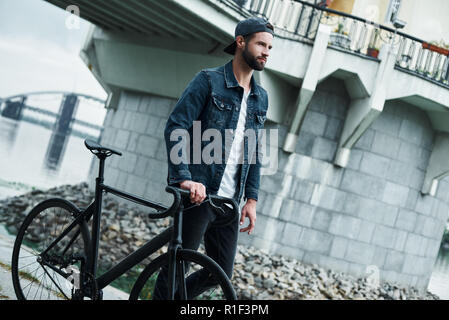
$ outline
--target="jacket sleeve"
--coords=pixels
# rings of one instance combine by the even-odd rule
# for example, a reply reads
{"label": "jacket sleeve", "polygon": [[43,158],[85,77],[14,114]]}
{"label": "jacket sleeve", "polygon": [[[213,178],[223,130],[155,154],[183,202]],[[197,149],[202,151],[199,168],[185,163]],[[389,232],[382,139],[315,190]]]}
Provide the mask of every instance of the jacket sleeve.
{"label": "jacket sleeve", "polygon": [[264,134],[262,129],[261,134],[257,139],[258,141],[256,151],[256,159],[255,163],[249,164],[248,174],[245,185],[245,194],[244,199],[245,201],[249,198],[253,199],[257,201],[258,199],[258,192],[260,184],[260,175],[263,157],[261,139],[262,135]]}
{"label": "jacket sleeve", "polygon": [[[249,166],[247,178],[245,183],[244,196],[245,202],[249,198],[253,199],[257,201],[258,199],[258,194],[260,183],[260,176],[263,159],[263,152],[262,143],[264,139],[265,134],[264,125],[263,125],[260,131],[257,132],[257,146],[255,156],[256,154],[256,161],[250,162]],[[268,97],[265,93],[264,102],[266,111],[268,108]]]}
{"label": "jacket sleeve", "polygon": [[[189,170],[189,158],[187,154],[182,154],[178,151],[178,156],[182,156],[182,161],[179,163],[173,163],[170,154],[173,147],[179,143],[191,142],[191,137],[179,140],[180,134],[172,131],[179,129],[186,134],[192,126],[194,121],[198,119],[206,103],[209,92],[209,83],[207,75],[204,71],[199,71],[188,85],[175,106],[167,121],[164,132],[164,136],[167,150],[168,168],[167,184],[170,185],[176,184],[185,180],[191,180],[191,174]],[[189,151],[189,144],[186,144],[180,151],[184,150]],[[174,133],[175,140],[171,141],[170,136]]]}

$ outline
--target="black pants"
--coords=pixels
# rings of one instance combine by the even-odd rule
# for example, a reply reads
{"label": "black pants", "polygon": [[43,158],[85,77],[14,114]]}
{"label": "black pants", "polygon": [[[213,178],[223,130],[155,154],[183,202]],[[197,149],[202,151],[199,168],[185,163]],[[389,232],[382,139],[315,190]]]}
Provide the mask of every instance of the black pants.
{"label": "black pants", "polygon": [[[183,240],[182,247],[188,249],[197,250],[203,238],[207,255],[220,265],[230,279],[232,276],[235,256],[236,252],[238,236],[238,217],[226,225],[217,226],[223,223],[224,219],[228,219],[231,209],[225,205],[223,207],[226,214],[224,217],[222,213],[215,211],[208,202],[204,202],[200,205],[184,211],[183,217],[182,240]],[[188,295],[187,299],[192,299],[206,290],[213,287],[217,284],[204,270],[200,270],[188,276],[186,280],[186,287]],[[157,278],[153,295],[153,300],[168,299],[168,266],[164,266],[161,270]],[[189,199],[183,199],[185,209],[193,205]]]}

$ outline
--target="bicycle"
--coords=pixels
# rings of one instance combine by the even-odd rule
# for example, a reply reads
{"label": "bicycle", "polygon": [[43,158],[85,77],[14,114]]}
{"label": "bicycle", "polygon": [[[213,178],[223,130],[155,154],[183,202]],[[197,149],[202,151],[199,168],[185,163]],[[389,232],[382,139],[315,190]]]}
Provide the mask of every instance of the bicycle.
{"label": "bicycle", "polygon": [[[99,171],[95,184],[95,197],[87,208],[81,209],[69,201],[59,198],[44,200],[33,208],[22,223],[14,244],[12,259],[12,277],[15,293],[19,300],[63,299],[82,300],[86,298],[100,301],[103,297],[103,289],[112,282],[161,248],[168,244],[167,252],[152,260],[139,275],[131,291],[129,300],[152,298],[148,291],[155,277],[162,267],[168,268],[168,299],[192,299],[186,284],[187,269],[198,270],[211,277],[221,290],[224,298],[228,300],[237,300],[235,290],[226,274],[216,262],[206,255],[196,251],[182,248],[182,219],[185,208],[181,199],[189,197],[190,191],[166,185],[165,191],[171,193],[175,198],[170,208],[116,189],[104,184],[104,166],[106,158],[114,154],[121,156],[120,152],[102,146],[92,140],[85,140],[84,144],[99,160]],[[157,210],[148,214],[149,218],[154,219],[172,217],[172,225],[122,260],[100,276],[97,276],[99,255],[100,223],[103,191]],[[233,207],[227,223],[238,220],[238,206],[234,199],[209,194],[206,199],[217,212],[226,213],[222,206],[227,203]],[[46,241],[38,241],[36,233],[46,232]],[[90,233],[88,223],[92,217],[92,227]]]}

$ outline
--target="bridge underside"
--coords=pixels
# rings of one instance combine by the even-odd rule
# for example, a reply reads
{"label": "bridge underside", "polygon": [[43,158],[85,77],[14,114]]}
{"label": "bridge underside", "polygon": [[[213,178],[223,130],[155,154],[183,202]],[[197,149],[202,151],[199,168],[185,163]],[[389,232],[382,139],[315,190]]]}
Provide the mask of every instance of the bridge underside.
{"label": "bridge underside", "polygon": [[[99,2],[84,0],[78,0],[75,5],[79,8],[79,16],[106,31],[122,33],[161,37],[167,37],[182,40],[199,41],[209,43],[215,43],[225,45],[232,39],[232,24],[228,25],[231,29],[226,31],[221,28],[217,28],[216,20],[213,18],[218,18],[218,22],[223,19],[222,14],[210,7],[210,10],[204,10],[198,14],[186,8],[199,1],[145,0],[143,1],[131,0],[126,1],[114,0]],[[70,10],[73,5],[73,1],[67,0],[45,0],[65,10],[68,8],[71,13],[76,11]],[[210,14],[210,19],[202,19],[200,15],[201,14]]]}

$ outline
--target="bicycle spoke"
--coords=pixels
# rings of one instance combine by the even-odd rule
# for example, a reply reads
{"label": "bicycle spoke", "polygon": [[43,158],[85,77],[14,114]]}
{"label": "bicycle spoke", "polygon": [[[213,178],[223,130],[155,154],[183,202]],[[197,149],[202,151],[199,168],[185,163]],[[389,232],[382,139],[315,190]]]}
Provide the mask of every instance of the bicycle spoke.
{"label": "bicycle spoke", "polygon": [[37,263],[37,261],[34,261],[24,266],[20,267],[19,266],[19,270],[23,269],[35,263]]}
{"label": "bicycle spoke", "polygon": [[41,293],[39,297],[40,301],[42,298],[42,294],[44,293],[44,289],[47,289],[47,279],[45,276],[42,281],[42,286]]}
{"label": "bicycle spoke", "polygon": [[24,246],[20,249],[23,250],[25,252],[29,253],[35,256],[39,255],[39,253],[32,248],[26,247]]}
{"label": "bicycle spoke", "polygon": [[63,296],[64,294],[64,296],[68,301],[69,299],[65,294],[64,292],[58,285],[55,281],[50,275],[46,269],[43,265],[41,265],[44,270],[44,272],[48,275],[50,279],[60,291]]}
{"label": "bicycle spoke", "polygon": [[40,287],[41,287],[42,282],[42,278],[43,278],[45,274],[42,274],[42,276],[40,280],[38,279],[39,286],[35,293],[34,299],[35,299]]}
{"label": "bicycle spoke", "polygon": [[34,255],[22,256],[21,254],[21,258],[23,259],[34,258],[39,255],[37,254],[32,254]]}
{"label": "bicycle spoke", "polygon": [[[30,272],[25,272],[28,274],[33,278],[31,279],[36,279],[36,280],[38,279],[34,276],[33,276],[30,274],[34,272],[34,274],[36,274],[40,267],[38,264],[38,267],[32,271]],[[35,281],[33,280],[31,282],[32,283]]]}
{"label": "bicycle spoke", "polygon": [[48,288],[47,279],[45,282],[45,286],[48,290],[47,291],[47,300],[50,300],[50,293],[52,290],[52,284],[50,281],[50,288]]}

